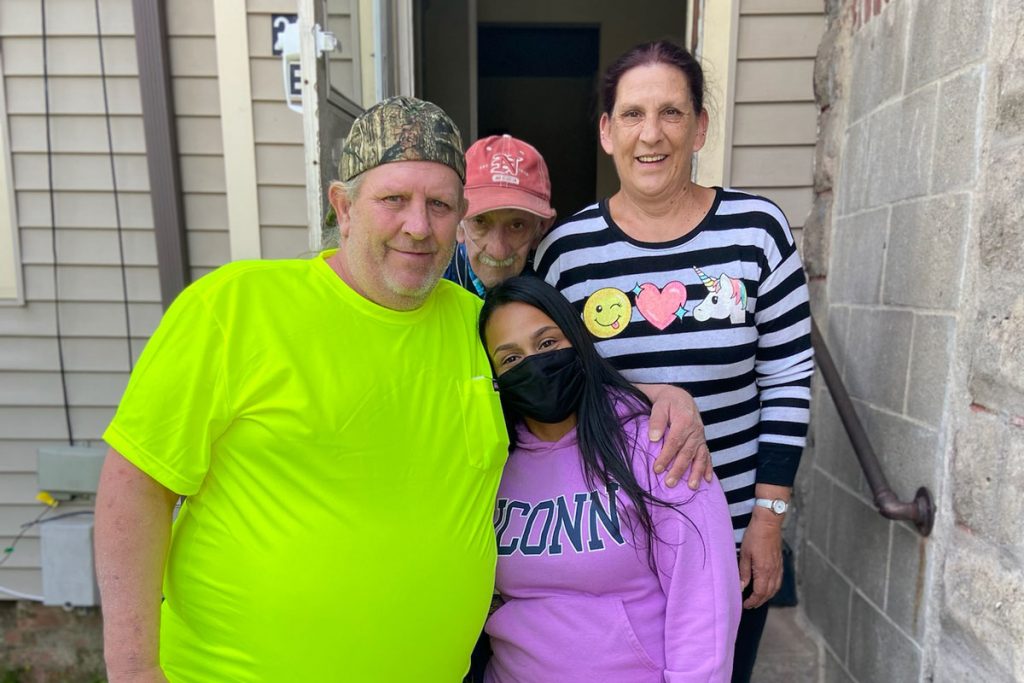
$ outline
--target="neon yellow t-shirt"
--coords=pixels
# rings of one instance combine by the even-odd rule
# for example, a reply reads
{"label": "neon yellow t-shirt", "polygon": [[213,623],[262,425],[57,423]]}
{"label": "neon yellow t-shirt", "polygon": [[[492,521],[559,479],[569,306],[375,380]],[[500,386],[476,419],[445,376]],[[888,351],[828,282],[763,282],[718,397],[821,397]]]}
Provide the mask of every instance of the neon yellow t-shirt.
{"label": "neon yellow t-shirt", "polygon": [[144,351],[105,439],[110,445],[167,488],[188,496],[175,523],[165,580],[161,627],[161,662],[171,682],[252,681],[458,681],[468,667],[469,654],[484,622],[493,587],[495,556],[492,516],[497,485],[507,452],[507,439],[487,359],[475,333],[479,300],[444,280],[419,310],[399,312],[380,307],[353,292],[323,261],[328,252],[311,260],[241,262],[227,265],[190,286],[172,305]]}

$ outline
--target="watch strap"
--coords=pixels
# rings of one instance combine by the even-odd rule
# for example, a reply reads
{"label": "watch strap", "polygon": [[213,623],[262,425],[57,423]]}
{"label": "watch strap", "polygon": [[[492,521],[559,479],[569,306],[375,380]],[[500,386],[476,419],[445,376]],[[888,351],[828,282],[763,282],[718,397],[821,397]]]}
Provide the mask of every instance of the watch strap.
{"label": "watch strap", "polygon": [[786,501],[779,499],[755,498],[754,500],[755,506],[767,508],[777,515],[781,515],[788,511],[791,505]]}

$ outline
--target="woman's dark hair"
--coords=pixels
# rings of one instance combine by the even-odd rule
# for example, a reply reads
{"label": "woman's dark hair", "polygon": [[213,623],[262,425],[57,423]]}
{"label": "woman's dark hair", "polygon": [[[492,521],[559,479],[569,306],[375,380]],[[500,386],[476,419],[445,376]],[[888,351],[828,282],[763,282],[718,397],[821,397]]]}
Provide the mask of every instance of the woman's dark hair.
{"label": "woman's dark hair", "polygon": [[[646,438],[646,434],[628,435],[624,426],[626,421],[649,413],[651,406],[649,399],[626,379],[598,352],[577,311],[555,288],[535,276],[512,277],[488,291],[479,318],[479,335],[486,348],[486,325],[496,310],[510,303],[522,303],[541,310],[559,327],[580,358],[585,381],[582,398],[577,414],[577,437],[584,475],[590,485],[615,483],[634,505],[638,523],[646,535],[649,565],[654,569],[653,541],[656,537],[648,504],[670,507],[676,506],[659,499],[637,481],[632,464],[632,455],[637,440]],[[516,446],[515,426],[523,417],[505,406],[505,414],[512,449]],[[621,401],[626,403],[629,412],[623,417],[617,413],[616,404]]]}
{"label": "woman's dark hair", "polygon": [[637,67],[658,64],[664,64],[678,69],[686,77],[695,114],[699,114],[703,108],[705,84],[703,70],[698,61],[684,48],[666,39],[638,45],[626,52],[607,68],[603,76],[601,86],[601,99],[604,113],[611,115],[616,101],[618,84],[625,73]]}

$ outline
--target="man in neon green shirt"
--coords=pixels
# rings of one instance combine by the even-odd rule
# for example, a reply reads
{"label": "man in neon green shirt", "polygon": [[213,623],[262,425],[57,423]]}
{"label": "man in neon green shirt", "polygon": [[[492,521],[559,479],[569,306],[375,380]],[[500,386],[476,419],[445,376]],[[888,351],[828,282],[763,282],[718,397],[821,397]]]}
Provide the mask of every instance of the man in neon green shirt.
{"label": "man in neon green shirt", "polygon": [[[454,249],[456,227],[465,212],[463,150],[456,127],[438,107],[412,98],[391,98],[358,118],[344,146],[339,178],[329,191],[340,229],[340,248],[308,261],[240,262],[224,266],[186,289],[168,311],[135,369],[118,411],[104,437],[111,446],[97,499],[97,565],[104,606],[106,654],[109,681],[455,681],[461,678],[490,603],[496,555],[490,515],[508,444],[486,357],[476,338],[477,298],[450,282],[437,283]],[[186,500],[170,533],[171,508],[181,495]]]}

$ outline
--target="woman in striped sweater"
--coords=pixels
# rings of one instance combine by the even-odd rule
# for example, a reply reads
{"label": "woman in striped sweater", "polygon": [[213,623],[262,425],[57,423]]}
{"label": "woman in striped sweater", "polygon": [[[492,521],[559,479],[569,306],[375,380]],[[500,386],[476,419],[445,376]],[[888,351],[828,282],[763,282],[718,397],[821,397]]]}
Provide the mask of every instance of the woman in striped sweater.
{"label": "woman in striped sweater", "polygon": [[736,645],[733,682],[748,681],[767,614],[767,603],[781,584],[781,528],[806,435],[813,366],[807,284],[788,223],[780,208],[763,197],[728,189],[700,186],[692,181],[692,157],[704,145],[708,124],[701,67],[687,51],[665,40],[634,47],[608,68],[602,83],[601,147],[614,159],[621,189],[609,198],[585,208],[551,231],[538,248],[535,260],[536,272],[577,306],[601,353],[632,383],[672,383],[691,392],[700,408],[716,474],[723,485],[732,515],[745,608]]}

